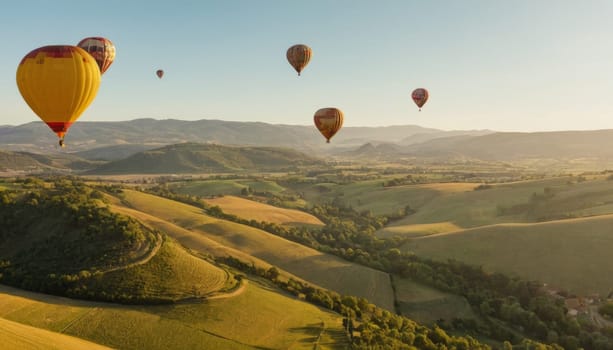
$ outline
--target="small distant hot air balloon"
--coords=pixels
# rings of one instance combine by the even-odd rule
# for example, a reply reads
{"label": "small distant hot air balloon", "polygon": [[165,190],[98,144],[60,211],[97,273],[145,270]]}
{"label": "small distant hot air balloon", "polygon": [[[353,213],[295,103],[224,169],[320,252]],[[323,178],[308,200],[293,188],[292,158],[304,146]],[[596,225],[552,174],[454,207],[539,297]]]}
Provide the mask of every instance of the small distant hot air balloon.
{"label": "small distant hot air balloon", "polygon": [[81,40],[77,45],[79,47],[83,49],[92,55],[96,61],[100,69],[101,74],[104,74],[106,70],[110,67],[114,60],[115,59],[116,51],[115,47],[112,42],[108,39],[101,37],[89,37]]}
{"label": "small distant hot air balloon", "polygon": [[306,67],[309,62],[312,55],[312,50],[307,46],[302,44],[298,44],[290,47],[287,51],[286,56],[289,62],[298,73],[299,77],[302,70]]}
{"label": "small distant hot air balloon", "polygon": [[16,74],[17,86],[23,98],[30,107],[60,138],[60,146],[64,146],[64,137],[69,128],[93,101],[99,88],[101,77],[100,70],[94,58],[84,50],[76,46],[62,45],[40,47],[27,54],[19,63]]}
{"label": "small distant hot air balloon", "polygon": [[314,121],[315,125],[320,132],[326,139],[328,144],[331,138],[337,133],[342,126],[344,117],[343,116],[343,112],[336,108],[331,107],[319,109],[314,116]]}
{"label": "small distant hot air balloon", "polygon": [[157,77],[161,79],[163,77],[164,73],[165,72],[161,69],[157,70],[156,73]]}
{"label": "small distant hot air balloon", "polygon": [[411,96],[416,105],[419,107],[419,111],[421,111],[421,107],[427,102],[429,95],[428,91],[426,89],[422,88],[418,88],[413,91]]}

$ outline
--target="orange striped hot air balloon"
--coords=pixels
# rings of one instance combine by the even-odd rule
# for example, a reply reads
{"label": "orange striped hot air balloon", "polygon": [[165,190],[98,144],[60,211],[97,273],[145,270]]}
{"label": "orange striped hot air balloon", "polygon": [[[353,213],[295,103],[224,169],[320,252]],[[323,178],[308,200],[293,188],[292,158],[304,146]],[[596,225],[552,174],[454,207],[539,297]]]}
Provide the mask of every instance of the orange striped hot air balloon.
{"label": "orange striped hot air balloon", "polygon": [[114,61],[116,55],[116,51],[115,47],[112,42],[108,39],[101,37],[89,37],[81,40],[77,45],[79,47],[83,49],[93,56],[97,63],[100,69],[101,74],[104,74],[106,71]]}
{"label": "orange striped hot air balloon", "polygon": [[312,55],[312,50],[307,46],[302,44],[298,44],[290,47],[287,51],[286,55],[287,59],[292,66],[297,71],[299,76],[300,76],[302,70],[306,67],[309,62]]}
{"label": "orange striped hot air balloon", "polygon": [[60,146],[64,146],[64,137],[69,128],[93,101],[99,88],[101,77],[100,70],[94,58],[84,50],[76,46],[62,45],[39,47],[26,55],[19,64],[16,75],[17,85],[22,96],[31,109],[60,137]]}
{"label": "orange striped hot air balloon", "polygon": [[342,126],[344,117],[342,111],[336,108],[330,107],[320,109],[315,113],[314,117],[314,121],[315,125],[320,132],[326,139],[328,144],[331,138],[339,131]]}
{"label": "orange striped hot air balloon", "polygon": [[421,111],[421,107],[427,102],[429,95],[428,91],[426,89],[422,88],[417,88],[412,92],[411,96],[413,100],[418,107],[420,112]]}

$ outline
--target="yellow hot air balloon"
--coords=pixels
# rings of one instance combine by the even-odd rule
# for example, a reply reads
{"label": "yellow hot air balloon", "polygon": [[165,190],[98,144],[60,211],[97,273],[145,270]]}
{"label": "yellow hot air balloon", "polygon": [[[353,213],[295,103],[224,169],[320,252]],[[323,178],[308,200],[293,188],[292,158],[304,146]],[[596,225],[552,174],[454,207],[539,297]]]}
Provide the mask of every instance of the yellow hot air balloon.
{"label": "yellow hot air balloon", "polygon": [[312,55],[312,50],[307,46],[302,44],[298,44],[293,46],[288,49],[286,55],[287,59],[297,72],[300,77],[301,72],[306,66],[309,62]]}
{"label": "yellow hot air balloon", "polygon": [[17,69],[16,79],[19,91],[26,102],[30,107],[60,138],[60,146],[64,146],[64,137],[68,129],[79,117],[95,98],[100,84],[101,77],[100,70],[94,58],[84,50],[75,46],[63,45],[41,47],[30,52],[21,61]]}
{"label": "yellow hot air balloon", "polygon": [[344,117],[342,111],[336,108],[330,107],[320,109],[315,113],[314,118],[314,122],[316,126],[320,132],[326,139],[328,144],[331,138],[339,131],[342,126]]}
{"label": "yellow hot air balloon", "polygon": [[92,55],[96,61],[100,69],[101,74],[104,74],[106,70],[110,67],[114,60],[116,55],[116,49],[112,42],[108,39],[101,37],[88,37],[81,40],[77,45],[79,47],[83,49]]}

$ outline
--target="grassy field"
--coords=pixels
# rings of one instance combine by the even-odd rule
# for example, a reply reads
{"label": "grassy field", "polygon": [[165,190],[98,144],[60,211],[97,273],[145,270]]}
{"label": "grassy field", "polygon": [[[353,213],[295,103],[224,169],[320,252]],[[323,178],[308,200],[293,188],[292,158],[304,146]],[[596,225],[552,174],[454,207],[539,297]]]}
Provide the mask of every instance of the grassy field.
{"label": "grassy field", "polygon": [[237,180],[202,180],[200,181],[192,181],[176,183],[171,185],[172,190],[182,194],[188,194],[205,197],[220,195],[239,195],[243,189],[247,189],[247,186],[238,182]]}
{"label": "grassy field", "polygon": [[330,201],[336,198],[340,199],[344,205],[351,206],[358,211],[369,210],[375,215],[394,214],[408,206],[414,209],[420,208],[435,198],[444,194],[465,191],[471,191],[478,184],[466,183],[446,183],[383,187],[384,180],[369,180],[343,185],[328,183],[301,185],[296,185],[293,189],[298,192],[302,193],[309,202],[317,203]]}
{"label": "grassy field", "polygon": [[27,325],[63,333],[115,348],[128,349],[185,349],[198,348],[221,349],[256,349],[260,348],[277,349],[313,349],[317,338],[321,334],[319,344],[321,349],[342,349],[349,344],[343,335],[341,317],[287,296],[251,280],[244,292],[232,298],[213,300],[203,303],[162,306],[122,306],[111,304],[80,302],[68,299],[27,292],[0,285],[0,317]]}
{"label": "grassy field", "polygon": [[400,313],[422,324],[432,324],[440,318],[450,322],[453,318],[476,319],[477,317],[464,297],[439,291],[409,279],[395,277],[394,280],[399,308]]}
{"label": "grassy field", "polygon": [[597,292],[604,296],[613,290],[613,264],[611,264],[611,247],[613,247],[613,214],[592,217],[527,224],[499,224],[459,231],[453,233],[433,235],[414,239],[408,242],[404,249],[420,255],[442,260],[454,259],[482,267],[489,271],[498,271],[528,279],[534,279],[547,283],[553,288],[560,288],[583,295]]}
{"label": "grassy field", "polygon": [[268,222],[286,225],[307,225],[324,226],[323,222],[314,216],[310,214],[297,210],[280,208],[273,206],[233,196],[224,196],[210,199],[205,199],[205,202],[212,206],[218,206],[226,213],[234,215],[244,219]]}
{"label": "grassy field", "polygon": [[205,197],[221,195],[239,195],[243,189],[249,188],[253,191],[260,192],[280,193],[286,189],[284,188],[273,181],[265,180],[233,179],[231,180],[203,180],[180,182],[176,182],[171,185],[171,188],[178,193],[195,195]]}
{"label": "grassy field", "polygon": [[[190,236],[186,236],[184,231],[173,230],[166,232],[189,248],[206,252],[213,252],[220,245],[258,258],[319,286],[344,294],[364,297],[379,306],[393,310],[393,293],[388,275],[382,272],[343,260],[334,256],[326,254],[254,228],[215,218],[205,215],[201,209],[192,206],[136,191],[124,190],[124,200],[130,208],[160,219],[191,232]],[[215,246],[208,248],[201,245],[214,240]],[[206,240],[194,239],[201,236],[206,237]]]}
{"label": "grassy field", "polygon": [[240,180],[239,183],[250,188],[256,192],[264,192],[279,193],[284,191],[285,189],[274,181],[264,180],[254,181],[256,180]]}
{"label": "grassy field", "polygon": [[431,199],[428,203],[418,208],[416,213],[394,223],[377,233],[383,236],[406,233],[411,236],[454,231],[460,228],[471,228],[490,224],[547,221],[563,218],[580,217],[613,213],[613,180],[596,179],[578,182],[572,177],[561,177],[551,179],[494,185],[487,190],[446,193]]}
{"label": "grassy field", "polygon": [[110,348],[87,341],[77,338],[25,325],[0,318],[0,339],[2,339],[1,349],[20,349],[57,350],[77,350],[84,349],[101,350]]}

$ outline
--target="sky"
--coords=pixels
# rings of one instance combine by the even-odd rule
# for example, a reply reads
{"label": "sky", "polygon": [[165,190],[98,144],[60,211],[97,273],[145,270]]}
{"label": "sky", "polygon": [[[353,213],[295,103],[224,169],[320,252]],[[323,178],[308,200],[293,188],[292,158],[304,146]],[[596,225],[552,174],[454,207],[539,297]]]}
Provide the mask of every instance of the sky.
{"label": "sky", "polygon": [[[383,126],[411,124],[447,130],[489,129],[503,131],[587,130],[613,128],[613,1],[607,0],[279,0],[167,0],[44,1],[34,0],[5,3],[0,14],[0,125],[17,125],[39,120],[23,100],[16,86],[15,75],[18,63],[30,51],[41,46],[61,44],[75,45],[86,36],[104,36],[116,44],[117,59],[104,75],[96,98],[78,121],[119,121],[143,118],[192,120],[212,119],[312,126],[314,111],[324,107],[337,107],[345,113],[344,126]],[[286,60],[286,48],[299,43],[312,47],[313,57],[299,78]],[[420,113],[410,97],[412,89],[427,88],[431,96]],[[162,80],[155,75],[157,68],[166,71]]]}

